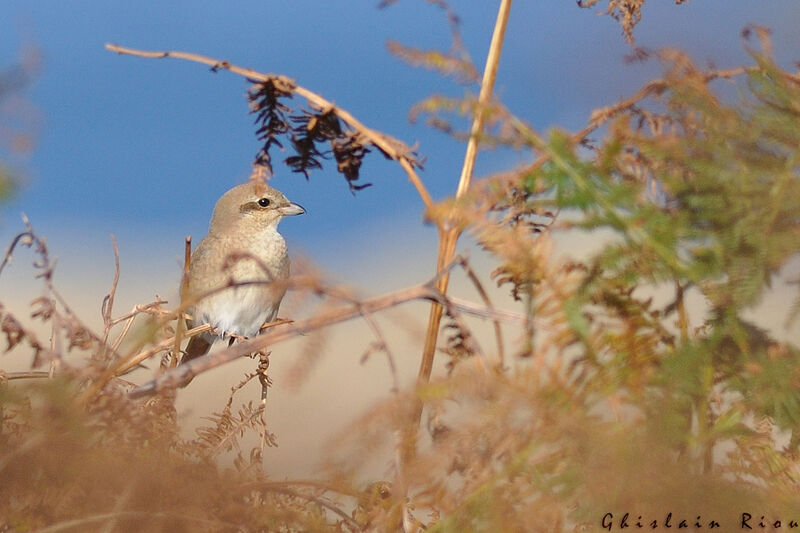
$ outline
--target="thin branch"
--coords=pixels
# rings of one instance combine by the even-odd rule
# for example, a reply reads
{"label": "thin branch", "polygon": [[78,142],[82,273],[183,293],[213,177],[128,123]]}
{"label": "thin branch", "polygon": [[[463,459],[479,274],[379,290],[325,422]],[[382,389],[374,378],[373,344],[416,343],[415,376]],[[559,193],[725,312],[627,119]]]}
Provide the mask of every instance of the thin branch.
{"label": "thin branch", "polygon": [[111,321],[112,326],[116,325],[122,322],[128,321],[142,313],[155,315],[164,314],[170,314],[169,311],[163,311],[159,307],[170,302],[167,301],[160,298],[160,296],[156,295],[156,299],[153,301],[146,304],[138,304],[133,307],[129,313],[113,319]]}
{"label": "thin branch", "polygon": [[[2,262],[0,262],[0,275],[4,269],[10,262],[14,251],[17,245],[21,243],[26,246],[30,247],[33,243],[35,236],[31,228],[25,231],[18,233],[12,240],[7,249]],[[26,237],[30,241],[23,242]]]}
{"label": "thin branch", "polygon": [[[584,143],[589,135],[600,128],[613,118],[623,112],[635,107],[641,101],[651,96],[660,94],[668,88],[668,80],[659,78],[649,82],[633,95],[620,101],[615,104],[593,111],[586,126],[569,137],[574,144]],[[481,181],[488,182],[499,180],[509,181],[518,179],[519,175],[533,172],[550,160],[550,153],[544,153],[526,167],[519,172],[505,173],[489,177]],[[729,79],[746,73],[758,71],[761,67],[741,67],[724,70],[715,70],[707,72],[702,75],[704,84],[718,79]],[[787,79],[796,81],[800,80],[800,76],[795,76],[788,73],[783,73]],[[534,130],[525,126],[526,133],[530,134]],[[537,147],[545,142],[537,143]],[[515,129],[520,130],[518,124]],[[508,114],[506,118],[512,118]]]}
{"label": "thin branch", "polygon": [[[184,312],[202,299],[235,286],[270,283],[284,283],[276,280],[235,282],[231,278],[228,284],[211,290],[197,297],[188,298],[184,293],[180,304],[176,310],[172,312],[165,313],[166,317],[158,321],[157,327],[162,327],[168,322],[176,318],[179,322],[176,329],[176,334],[167,341],[163,341],[154,348],[140,352],[146,343],[144,339],[130,350],[126,355],[116,358],[115,362],[109,366],[100,378],[96,380],[84,392],[82,396],[84,402],[88,402],[91,398],[105,387],[106,383],[114,377],[122,374],[150,357],[172,345],[174,350],[180,350],[180,340],[176,341],[182,334],[180,321],[184,319]],[[185,246],[184,281],[182,281],[182,293],[184,289],[190,255],[190,241],[188,236]],[[266,269],[261,260],[248,254],[231,254],[225,261],[235,261],[253,258]],[[210,330],[210,326],[199,326],[191,330],[196,334]],[[165,342],[170,342],[165,346]],[[133,317],[128,318],[132,321]]]}
{"label": "thin branch", "polygon": [[688,341],[689,335],[688,333],[689,329],[689,319],[684,296],[686,287],[681,284],[679,280],[675,280],[675,292],[676,294],[675,299],[678,315],[677,325],[680,332],[681,341],[685,343]]}
{"label": "thin branch", "polygon": [[[189,288],[189,278],[191,259],[191,236],[185,236],[184,259],[184,263],[181,282],[181,301],[185,301],[187,297]],[[175,330],[174,342],[172,350],[172,357],[169,364],[171,368],[175,367],[179,358],[181,343],[186,326],[185,322],[179,314]]]}
{"label": "thin branch", "polygon": [[111,318],[115,296],[120,276],[120,262],[118,245],[113,234],[110,237],[112,243],[112,247],[114,255],[115,265],[115,273],[110,290],[104,299],[102,305],[102,312],[104,323],[106,326],[106,333],[103,338],[107,340],[108,334],[108,330],[111,323]]}
{"label": "thin branch", "polygon": [[389,365],[393,384],[391,391],[394,393],[399,393],[399,383],[395,361],[391,351],[381,329],[371,314],[362,312],[361,314],[377,339],[377,348],[385,354]]}
{"label": "thin branch", "polygon": [[112,318],[111,317],[117,288],[120,276],[120,263],[118,246],[114,235],[110,235],[114,254],[115,264],[115,272],[109,292],[103,300],[101,307],[101,312],[103,317],[104,327],[104,332],[100,349],[101,359],[104,358],[108,347],[107,343],[110,331],[113,326]]}
{"label": "thin branch", "polygon": [[176,519],[189,521],[208,526],[218,527],[223,526],[237,532],[242,530],[240,526],[233,523],[214,520],[203,519],[193,515],[170,512],[138,511],[116,511],[118,512],[105,513],[87,516],[81,518],[60,522],[37,530],[33,533],[56,533],[61,531],[76,530],[84,530],[90,524],[123,518],[138,518],[146,520],[157,519],[175,521]]}
{"label": "thin branch", "polygon": [[304,320],[294,322],[290,327],[270,331],[251,339],[232,345],[226,349],[205,357],[195,359],[168,371],[150,382],[133,390],[129,395],[134,398],[150,395],[167,388],[172,388],[199,374],[292,337],[305,334],[322,327],[346,321],[367,312],[371,313],[417,299],[437,299],[438,295],[435,291],[426,285],[421,285],[362,302],[360,305],[345,305]]}
{"label": "thin branch", "polygon": [[0,369],[0,382],[8,380],[26,379],[49,378],[51,373],[47,371],[32,371],[10,372],[5,372]]}
{"label": "thin branch", "polygon": [[[98,379],[94,380],[81,396],[81,402],[87,404],[98,393],[102,390],[111,379],[124,374],[159,352],[169,349],[174,343],[174,337],[170,337],[147,350],[136,353],[131,356],[125,356],[117,358],[104,372]],[[205,324],[192,329],[187,332],[185,336],[188,337],[208,331],[212,329],[210,325]]]}
{"label": "thin branch", "polygon": [[311,479],[292,479],[294,480],[276,481],[257,481],[243,484],[239,487],[244,491],[256,490],[263,488],[269,489],[274,486],[282,487],[289,486],[297,486],[308,487],[327,492],[331,492],[350,497],[358,497],[361,491],[355,490],[343,490],[342,486],[338,484],[335,485]]}
{"label": "thin branch", "polygon": [[[446,270],[440,273],[427,283],[355,303],[347,304],[306,319],[292,322],[288,327],[274,329],[256,337],[240,342],[209,356],[196,359],[170,370],[146,384],[131,391],[130,396],[134,398],[151,395],[165,389],[174,388],[201,373],[244,356],[257,352],[284,340],[328,326],[415,300],[426,300],[436,302],[448,309],[461,328],[468,331],[459,316],[460,306],[443,295],[434,285],[446,271],[457,265],[459,261],[453,261]],[[480,358],[485,359],[478,345],[474,347]],[[488,315],[492,315],[490,310],[481,310]]]}
{"label": "thin branch", "polygon": [[[133,492],[134,484],[135,483],[129,482],[121,493],[115,499],[115,504],[112,512],[117,513],[122,512],[128,503]],[[117,525],[118,515],[116,515],[109,519],[100,533],[112,533]]]}
{"label": "thin branch", "polygon": [[[111,350],[116,353],[123,340],[127,335],[136,317],[143,313],[148,314],[162,314],[166,312],[160,309],[161,305],[168,303],[167,301],[159,299],[158,295],[156,300],[150,303],[143,305],[136,305],[130,313],[112,320],[112,326],[124,321],[125,324],[122,330],[112,345]],[[158,312],[154,313],[151,309],[158,308]]]}
{"label": "thin branch", "polygon": [[[464,259],[461,264],[468,277],[475,287],[487,308],[488,308],[494,312],[494,307],[487,293],[476,274],[474,272],[466,259]],[[493,321],[498,352],[499,363],[499,367],[503,369],[504,363],[504,347],[501,328],[499,320],[500,319],[494,318]]]}
{"label": "thin branch", "polygon": [[[149,358],[158,353],[168,349],[174,345],[174,336],[159,343],[147,350],[140,352],[129,358],[122,357],[113,365],[108,370],[108,380],[115,376],[123,375]],[[185,332],[184,338],[188,338],[214,329],[209,325],[203,324]],[[107,380],[101,378],[97,382],[103,382]]]}
{"label": "thin branch", "polygon": [[318,496],[307,494],[301,491],[296,490],[288,486],[288,483],[274,482],[260,482],[256,483],[251,483],[246,486],[249,490],[258,490],[270,492],[275,492],[303,499],[317,504],[333,512],[343,519],[348,525],[358,531],[362,530],[361,526],[349,515],[335,505]]}
{"label": "thin branch", "polygon": [[[281,283],[285,284],[286,288],[304,288],[321,294],[323,293],[354,304],[358,302],[353,296],[337,288],[323,286],[316,277],[304,276],[283,280],[260,280],[233,282],[206,292],[193,298],[183,298],[178,308],[173,311],[161,313],[163,316],[158,321],[155,327],[159,328],[178,317],[183,317],[186,310],[195,305],[199,301],[212,295],[235,287]],[[144,340],[136,345],[126,354],[118,358],[106,371],[85,393],[85,398],[88,399],[101,390],[109,380],[116,376],[124,374],[145,360],[173,345],[175,337],[173,336],[146,350],[142,350],[145,344]],[[205,325],[200,325],[184,333],[184,338],[190,337],[211,330],[211,326]],[[140,310],[137,305],[131,313],[117,320],[126,319],[125,333]],[[262,330],[279,325],[292,322],[287,319],[279,319],[262,326]],[[256,259],[263,268],[263,262],[247,254],[234,254],[230,257],[235,260],[246,258]],[[141,310],[145,310],[150,307],[165,302],[159,299],[155,302],[146,305]],[[118,346],[121,341],[122,335],[114,345]]]}
{"label": "thin branch", "polygon": [[490,320],[497,321],[511,322],[519,324],[525,324],[529,318],[522,314],[495,308],[481,306],[463,299],[451,296],[447,296],[452,306],[462,313],[471,315]]}
{"label": "thin branch", "polygon": [[[624,111],[632,108],[639,102],[650,96],[660,94],[670,86],[668,80],[661,78],[651,81],[630,97],[610,106],[594,111],[587,126],[572,136],[573,142],[581,142],[591,133],[600,127],[612,118]],[[729,79],[744,73],[756,71],[760,67],[741,67],[732,69],[711,71],[703,74],[703,82],[707,84],[715,79]]]}
{"label": "thin branch", "polygon": [[201,55],[177,51],[147,51],[134,49],[106,43],[105,48],[110,51],[125,55],[129,55],[147,58],[171,58],[182,59],[201,63],[211,66],[213,70],[223,69],[256,81],[266,81],[278,79],[288,82],[293,88],[293,92],[304,98],[312,105],[320,109],[332,111],[342,120],[365,137],[393,160],[397,161],[406,172],[409,179],[416,189],[427,209],[433,206],[433,199],[414,169],[415,162],[409,155],[410,149],[402,142],[387,135],[372,129],[363,124],[347,111],[335,105],[318,94],[293,82],[285,76],[261,73],[251,69],[240,67],[223,60],[218,60]]}

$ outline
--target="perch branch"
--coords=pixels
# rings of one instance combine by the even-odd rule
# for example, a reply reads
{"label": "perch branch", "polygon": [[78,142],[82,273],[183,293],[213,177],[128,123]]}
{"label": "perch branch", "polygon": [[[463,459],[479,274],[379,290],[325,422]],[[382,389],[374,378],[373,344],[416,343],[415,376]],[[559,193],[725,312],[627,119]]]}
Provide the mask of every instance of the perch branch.
{"label": "perch branch", "polygon": [[[254,338],[242,341],[207,357],[198,358],[168,371],[149,382],[131,391],[130,396],[134,398],[151,395],[165,389],[173,388],[201,373],[222,365],[241,357],[246,356],[293,337],[306,334],[317,329],[383,310],[414,300],[426,300],[435,302],[447,309],[462,328],[466,329],[460,317],[461,312],[503,319],[519,320],[523,318],[511,313],[499,312],[472,304],[466,305],[447,298],[434,286],[443,274],[459,264],[461,258],[457,258],[440,273],[427,283],[359,302],[348,303],[306,319],[292,322],[285,328],[274,328]],[[483,357],[480,347],[476,345],[475,350],[479,357]],[[196,328],[187,332],[187,336],[196,333]]]}
{"label": "perch branch", "polygon": [[130,396],[134,398],[155,394],[161,390],[175,387],[198,374],[260,350],[292,337],[305,334],[322,327],[346,321],[365,313],[371,313],[417,299],[438,299],[435,290],[426,285],[421,285],[368,300],[356,305],[345,305],[304,320],[294,322],[290,327],[269,331],[257,337],[236,344],[209,356],[195,359],[168,371],[150,382],[131,391]]}

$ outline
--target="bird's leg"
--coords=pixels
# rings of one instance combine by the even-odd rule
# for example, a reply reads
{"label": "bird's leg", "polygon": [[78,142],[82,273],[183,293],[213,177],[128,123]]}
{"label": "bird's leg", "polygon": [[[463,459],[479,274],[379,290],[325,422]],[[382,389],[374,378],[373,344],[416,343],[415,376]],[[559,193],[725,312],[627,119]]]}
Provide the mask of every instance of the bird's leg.
{"label": "bird's leg", "polygon": [[264,351],[260,351],[255,354],[259,356],[259,363],[257,371],[260,382],[262,386],[262,402],[266,402],[267,390],[272,383],[267,373],[269,366],[269,357],[271,352]]}
{"label": "bird's leg", "polygon": [[274,438],[268,430],[266,424],[267,392],[271,382],[267,374],[269,366],[269,358],[270,352],[262,350],[253,355],[258,355],[259,359],[259,363],[257,371],[259,381],[262,387],[262,391],[260,405],[260,412],[259,421],[261,425],[259,430],[260,434],[259,456],[263,458],[264,449],[269,441],[274,446]]}

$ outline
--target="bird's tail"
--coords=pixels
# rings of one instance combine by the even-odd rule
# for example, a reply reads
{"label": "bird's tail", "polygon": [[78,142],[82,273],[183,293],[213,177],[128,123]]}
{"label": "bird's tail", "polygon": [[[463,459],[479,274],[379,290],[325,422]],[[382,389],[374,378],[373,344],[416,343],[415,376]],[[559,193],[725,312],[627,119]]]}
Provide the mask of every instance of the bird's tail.
{"label": "bird's tail", "polygon": [[212,343],[202,334],[200,335],[196,335],[192,337],[187,345],[180,363],[183,364],[196,358],[204,355],[208,353],[212,345]]}
{"label": "bird's tail", "polygon": [[[198,357],[204,356],[210,349],[214,341],[210,341],[204,337],[206,336],[202,335],[196,335],[189,340],[183,355],[181,359],[180,364],[186,363]],[[186,387],[192,380],[191,376],[188,380],[180,384],[181,388]]]}

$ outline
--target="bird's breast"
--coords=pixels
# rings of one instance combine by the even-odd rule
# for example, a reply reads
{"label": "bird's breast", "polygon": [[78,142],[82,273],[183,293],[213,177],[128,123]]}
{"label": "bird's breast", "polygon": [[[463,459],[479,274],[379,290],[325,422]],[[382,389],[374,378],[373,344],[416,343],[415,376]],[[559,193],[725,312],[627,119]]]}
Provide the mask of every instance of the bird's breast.
{"label": "bird's breast", "polygon": [[207,323],[224,333],[232,333],[248,337],[255,336],[263,323],[274,320],[286,288],[281,282],[289,277],[289,261],[285,242],[277,231],[261,234],[217,235],[209,234],[198,246],[192,255],[189,276],[189,296],[198,300],[190,311],[196,324]]}

